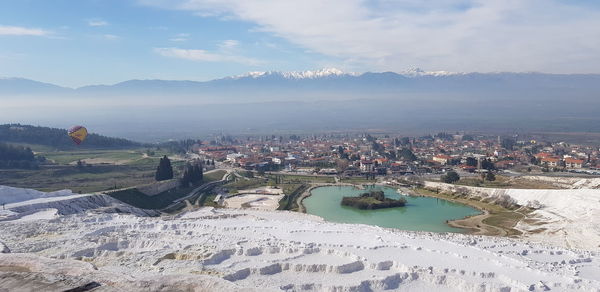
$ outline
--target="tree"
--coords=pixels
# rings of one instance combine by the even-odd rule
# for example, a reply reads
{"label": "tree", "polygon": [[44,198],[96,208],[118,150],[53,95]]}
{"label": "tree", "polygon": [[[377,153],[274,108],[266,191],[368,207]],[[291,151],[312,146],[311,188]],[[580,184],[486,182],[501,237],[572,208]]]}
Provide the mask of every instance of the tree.
{"label": "tree", "polygon": [[188,187],[191,182],[192,184],[193,170],[193,166],[192,168],[191,164],[186,164],[186,165],[182,174],[182,176],[180,180],[181,185],[184,187]]}
{"label": "tree", "polygon": [[180,180],[181,184],[185,187],[189,186],[190,184],[195,185],[196,185],[201,182],[202,182],[203,178],[202,168],[200,164],[197,163],[193,164],[187,163],[184,169],[182,176]]}
{"label": "tree", "polygon": [[513,139],[509,138],[503,138],[501,141],[501,147],[508,150],[513,150],[513,148],[516,143],[517,142]]}
{"label": "tree", "polygon": [[162,158],[161,158],[155,174],[155,179],[158,181],[168,180],[173,178],[173,171],[171,163],[168,157],[166,155]]}
{"label": "tree", "polygon": [[446,183],[452,183],[456,182],[460,180],[460,177],[457,172],[453,171],[449,171],[449,172],[441,177],[442,181]]}
{"label": "tree", "polygon": [[532,164],[537,165],[538,163],[538,161],[535,156],[531,156],[530,159],[530,164]]}
{"label": "tree", "polygon": [[410,138],[408,137],[402,137],[400,141],[400,144],[406,146],[406,145],[410,145]]}
{"label": "tree", "polygon": [[2,143],[0,143],[0,168],[20,168],[33,169],[38,167],[38,162],[41,162],[45,161],[45,158],[41,156],[35,156],[30,148]]}
{"label": "tree", "polygon": [[496,168],[493,162],[489,159],[483,159],[481,162],[481,167],[484,169],[491,170],[495,170]]}
{"label": "tree", "polygon": [[203,170],[202,172],[203,167],[201,165],[197,164],[195,164],[194,167],[194,182],[198,183],[203,181]]}
{"label": "tree", "polygon": [[348,160],[344,159],[340,159],[336,160],[336,170],[340,172],[342,172],[348,168],[349,164],[350,164]]}
{"label": "tree", "polygon": [[181,176],[181,180],[180,181],[182,186],[186,187],[190,185],[190,184],[195,185],[202,181],[202,169],[197,163],[193,165],[189,163],[184,166],[185,167]]}
{"label": "tree", "polygon": [[417,158],[412,151],[408,148],[404,148],[400,150],[398,154],[398,157],[409,161],[416,161],[417,159]]}
{"label": "tree", "polygon": [[489,171],[488,171],[486,175],[486,180],[491,181],[495,181],[496,178],[493,172]]}
{"label": "tree", "polygon": [[478,163],[476,158],[472,157],[467,157],[466,162],[466,163],[468,166],[477,167]]}

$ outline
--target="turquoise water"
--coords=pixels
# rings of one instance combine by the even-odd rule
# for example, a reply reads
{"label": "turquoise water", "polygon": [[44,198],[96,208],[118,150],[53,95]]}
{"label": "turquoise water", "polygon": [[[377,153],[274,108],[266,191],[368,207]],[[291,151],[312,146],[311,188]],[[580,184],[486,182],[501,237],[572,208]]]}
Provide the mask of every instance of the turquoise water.
{"label": "turquoise water", "polygon": [[472,215],[481,214],[478,210],[465,205],[431,197],[416,197],[404,196],[407,200],[407,205],[403,207],[374,210],[362,210],[340,205],[343,196],[356,196],[371,190],[383,190],[386,197],[397,199],[403,196],[394,189],[386,187],[376,186],[367,187],[366,190],[360,190],[350,186],[329,186],[316,188],[311,191],[311,196],[303,200],[307,213],[319,216],[328,221],[346,223],[359,223],[406,230],[438,232],[462,232],[462,229],[450,227],[446,224],[446,220],[460,219]]}

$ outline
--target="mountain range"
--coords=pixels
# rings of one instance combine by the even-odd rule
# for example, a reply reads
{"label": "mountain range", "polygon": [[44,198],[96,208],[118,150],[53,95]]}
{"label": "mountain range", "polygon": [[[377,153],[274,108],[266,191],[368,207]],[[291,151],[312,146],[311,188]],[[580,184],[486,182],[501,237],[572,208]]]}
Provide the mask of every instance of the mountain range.
{"label": "mountain range", "polygon": [[22,78],[0,78],[0,95],[118,95],[150,94],[155,96],[168,95],[201,96],[205,94],[217,94],[221,95],[243,93],[247,95],[253,91],[261,92],[274,90],[298,93],[312,92],[331,93],[353,93],[354,97],[360,93],[377,94],[393,93],[419,93],[442,92],[465,93],[481,92],[506,93],[528,93],[535,92],[539,94],[561,92],[600,92],[600,74],[556,74],[534,73],[458,73],[442,71],[428,72],[418,69],[414,69],[398,73],[391,72],[373,73],[346,73],[333,68],[314,71],[286,72],[269,71],[265,72],[250,72],[246,74],[207,81],[165,80],[130,80],[110,85],[92,85],[75,88],[69,88]]}
{"label": "mountain range", "polygon": [[274,133],[336,131],[360,131],[372,129],[421,133],[429,131],[454,131],[459,130],[517,132],[529,131],[600,132],[600,74],[556,74],[534,73],[479,73],[427,72],[416,69],[403,72],[359,73],[346,73],[336,69],[324,69],[316,71],[290,72],[255,72],[207,81],[131,80],[111,85],[93,85],[76,88],[68,88],[25,79],[11,78],[0,79],[0,123],[21,123],[59,127],[68,127],[73,124],[85,124],[99,133],[147,142],[215,133]]}

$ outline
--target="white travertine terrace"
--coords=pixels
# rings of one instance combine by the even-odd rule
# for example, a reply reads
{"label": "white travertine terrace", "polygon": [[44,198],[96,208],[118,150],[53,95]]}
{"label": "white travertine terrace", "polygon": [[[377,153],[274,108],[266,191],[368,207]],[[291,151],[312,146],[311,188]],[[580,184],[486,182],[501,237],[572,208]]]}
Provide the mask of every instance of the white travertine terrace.
{"label": "white travertine terrace", "polygon": [[149,217],[153,213],[124,205],[105,195],[75,195],[67,193],[52,197],[22,189],[4,188],[0,197],[13,195],[23,197],[25,201],[11,203],[14,209],[2,211],[0,218],[0,290],[17,291],[60,291],[88,285],[100,285],[92,291],[240,291],[385,291],[600,291],[600,256],[596,251],[570,249],[557,246],[537,244],[515,239],[468,235],[402,231],[365,225],[331,223],[314,216],[295,212],[203,208],[173,216]]}

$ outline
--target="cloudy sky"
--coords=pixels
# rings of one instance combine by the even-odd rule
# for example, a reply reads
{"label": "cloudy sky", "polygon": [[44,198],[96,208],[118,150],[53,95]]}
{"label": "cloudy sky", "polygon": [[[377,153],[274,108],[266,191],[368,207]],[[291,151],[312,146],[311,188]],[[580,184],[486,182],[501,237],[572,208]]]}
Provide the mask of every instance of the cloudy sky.
{"label": "cloudy sky", "polygon": [[91,84],[114,83],[130,79],[171,79],[206,80],[253,71],[295,71],[334,67],[353,72],[376,71],[402,71],[416,67],[431,71],[490,72],[495,71],[567,73],[600,73],[600,1],[594,0],[304,0],[293,1],[278,0],[2,0],[0,4],[0,77],[23,77],[73,87]]}

